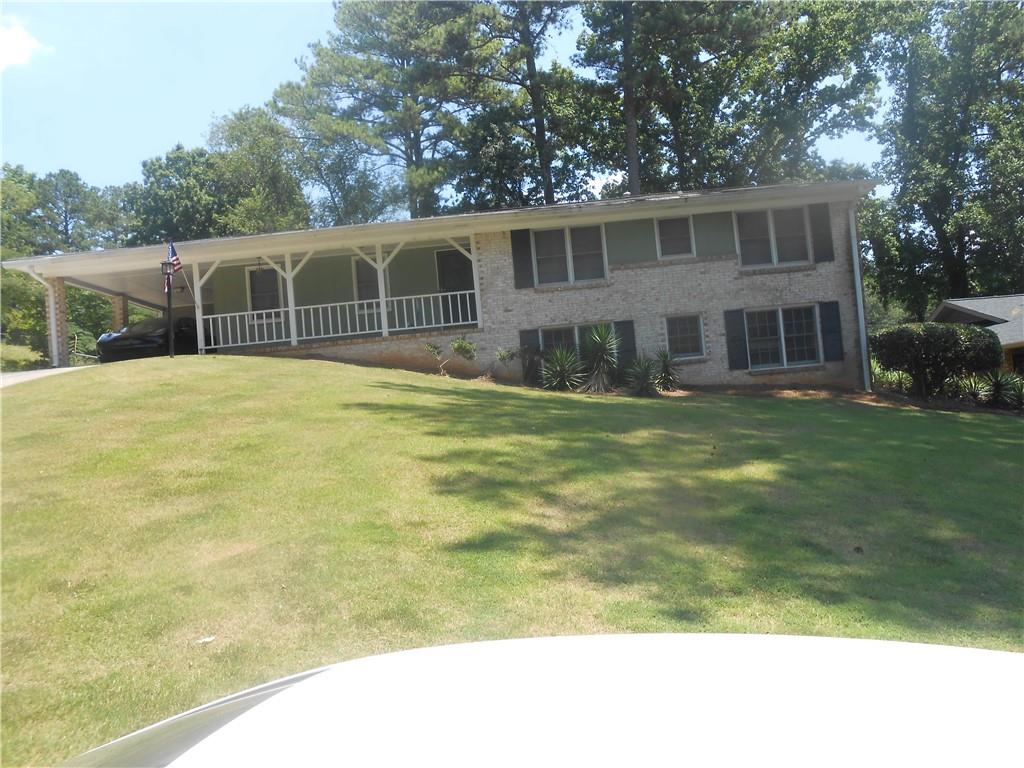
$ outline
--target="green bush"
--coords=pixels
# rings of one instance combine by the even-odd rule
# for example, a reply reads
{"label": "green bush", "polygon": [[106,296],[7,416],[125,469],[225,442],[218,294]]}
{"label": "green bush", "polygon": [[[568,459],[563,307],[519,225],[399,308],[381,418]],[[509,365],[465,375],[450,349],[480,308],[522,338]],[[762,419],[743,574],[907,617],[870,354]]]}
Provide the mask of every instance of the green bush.
{"label": "green bush", "polygon": [[679,389],[681,384],[680,379],[674,368],[672,356],[667,350],[662,350],[657,353],[657,364],[658,368],[656,380],[656,385],[660,391],[673,391]]}
{"label": "green bush", "polygon": [[600,324],[590,329],[583,340],[583,362],[587,372],[580,391],[593,393],[605,393],[611,391],[614,385],[620,345],[620,339],[611,324]]}
{"label": "green bush", "polygon": [[988,391],[986,401],[988,405],[995,407],[1013,407],[1012,392],[1015,381],[1018,377],[1014,374],[1000,370],[993,370],[984,378]]}
{"label": "green bush", "polygon": [[942,390],[951,377],[987,371],[999,367],[1002,361],[1002,349],[997,337],[991,330],[977,326],[939,323],[911,323],[885,330],[873,335],[870,340],[872,353],[882,367],[894,371],[902,371],[911,377],[914,393],[925,399],[929,399]]}
{"label": "green bush", "polygon": [[1024,376],[1016,375],[1013,380],[1009,389],[1008,396],[1008,402],[1011,407],[1017,410],[1024,410]]}
{"label": "green bush", "polygon": [[631,393],[637,396],[654,397],[659,394],[657,384],[659,368],[655,361],[644,357],[639,357],[626,369],[626,381]]}
{"label": "green bush", "polygon": [[470,361],[475,360],[477,352],[477,348],[475,343],[468,341],[465,337],[461,336],[452,341],[450,345],[453,353],[458,356]]}
{"label": "green bush", "polygon": [[901,371],[893,371],[880,366],[876,360],[872,360],[871,366],[872,380],[875,389],[882,389],[902,394],[911,391],[912,387],[912,381],[909,375]]}
{"label": "green bush", "polygon": [[989,384],[986,377],[976,374],[969,374],[964,376],[958,377],[952,380],[954,383],[951,389],[957,393],[960,398],[970,400],[978,404],[988,401],[990,397],[990,391]]}
{"label": "green bush", "polygon": [[585,366],[574,349],[558,346],[551,350],[544,359],[541,375],[542,384],[544,388],[555,390],[576,390],[583,384],[585,376]]}

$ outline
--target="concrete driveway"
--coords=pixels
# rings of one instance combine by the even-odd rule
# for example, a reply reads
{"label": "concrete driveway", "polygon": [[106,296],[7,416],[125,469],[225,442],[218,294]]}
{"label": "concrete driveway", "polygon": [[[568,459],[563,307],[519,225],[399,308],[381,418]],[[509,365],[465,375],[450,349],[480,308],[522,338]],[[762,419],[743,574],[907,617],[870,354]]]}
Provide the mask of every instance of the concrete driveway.
{"label": "concrete driveway", "polygon": [[75,367],[52,368],[27,371],[4,373],[0,373],[0,388],[6,387],[16,384],[50,376],[74,371],[87,369],[92,366],[79,366]]}

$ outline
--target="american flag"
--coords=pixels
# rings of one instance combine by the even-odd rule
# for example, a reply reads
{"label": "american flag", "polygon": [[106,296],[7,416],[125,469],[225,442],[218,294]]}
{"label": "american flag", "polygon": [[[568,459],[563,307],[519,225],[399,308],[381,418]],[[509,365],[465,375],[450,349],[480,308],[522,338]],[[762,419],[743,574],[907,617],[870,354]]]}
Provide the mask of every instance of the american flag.
{"label": "american flag", "polygon": [[182,271],[182,264],[174,246],[173,241],[168,243],[168,261],[172,262],[173,266],[173,271],[176,273]]}

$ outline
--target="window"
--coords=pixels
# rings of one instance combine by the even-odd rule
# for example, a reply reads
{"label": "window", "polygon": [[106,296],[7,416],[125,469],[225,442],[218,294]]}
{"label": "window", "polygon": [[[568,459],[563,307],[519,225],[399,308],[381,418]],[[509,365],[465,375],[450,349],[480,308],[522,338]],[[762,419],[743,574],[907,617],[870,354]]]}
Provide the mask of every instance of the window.
{"label": "window", "polygon": [[699,315],[671,317],[666,319],[668,346],[670,354],[675,358],[683,358],[704,357],[704,351],[702,321]]}
{"label": "window", "polygon": [[541,349],[546,351],[558,347],[571,348],[577,348],[576,327],[566,327],[542,329],[540,338],[541,342]]}
{"label": "window", "polygon": [[773,260],[770,239],[770,232],[767,212],[763,211],[755,212],[741,212],[736,214],[737,234],[741,259],[741,263],[745,266],[764,264],[771,264]]}
{"label": "window", "polygon": [[355,277],[356,301],[369,301],[379,299],[379,288],[377,272],[376,268],[360,257],[354,257],[355,268]]}
{"label": "window", "polygon": [[566,257],[565,234],[563,229],[539,231],[533,233],[538,284],[569,282],[569,277]]}
{"label": "window", "polygon": [[817,324],[815,320],[815,311],[813,307],[801,307],[782,310],[785,343],[786,361],[788,365],[814,363],[818,362],[817,341]]}
{"label": "window", "polygon": [[751,368],[776,367],[782,365],[782,361],[779,340],[780,340],[777,310],[757,312],[748,312],[746,316],[747,329],[748,351]]}
{"label": "window", "polygon": [[574,280],[585,280],[600,279],[604,277],[604,252],[602,242],[602,232],[600,226],[580,227],[570,229]]}
{"label": "window", "polygon": [[559,346],[575,350],[582,353],[588,342],[589,334],[597,325],[590,324],[586,325],[540,329],[540,343],[542,351],[547,351]]}
{"label": "window", "polygon": [[809,253],[803,208],[778,209],[771,212],[773,219],[777,257],[777,262],[803,262],[809,260]]}
{"label": "window", "polygon": [[279,272],[268,266],[267,268],[251,267],[247,269],[249,296],[249,310],[256,312],[277,309],[281,307],[281,298]]}
{"label": "window", "polygon": [[805,263],[810,261],[810,227],[806,206],[762,211],[737,212],[735,216],[737,241],[742,266],[754,266],[793,263]]}
{"label": "window", "polygon": [[602,228],[595,226],[548,230],[538,230],[532,232],[535,265],[536,283],[539,285],[565,283],[606,278],[605,259]]}
{"label": "window", "polygon": [[659,258],[664,258],[676,256],[690,256],[694,255],[692,240],[691,221],[689,217],[682,217],[669,219],[660,219],[656,221],[658,240]]}
{"label": "window", "polygon": [[818,325],[816,306],[806,306],[745,312],[748,357],[751,369],[795,366],[819,363]]}

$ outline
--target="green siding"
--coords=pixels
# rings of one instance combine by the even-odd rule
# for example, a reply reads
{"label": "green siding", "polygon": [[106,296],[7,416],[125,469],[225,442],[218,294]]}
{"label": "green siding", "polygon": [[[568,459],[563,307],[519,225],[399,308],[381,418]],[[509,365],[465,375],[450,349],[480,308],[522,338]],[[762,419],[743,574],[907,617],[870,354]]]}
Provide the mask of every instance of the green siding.
{"label": "green siding", "polygon": [[438,292],[438,285],[435,252],[438,248],[430,247],[422,248],[403,248],[388,266],[388,274],[390,285],[390,296],[408,296],[434,293]]}
{"label": "green siding", "polygon": [[627,221],[610,222],[605,225],[605,234],[609,265],[638,263],[657,260],[653,218]]}
{"label": "green siding", "polygon": [[720,213],[701,214],[694,216],[694,234],[696,242],[696,253],[699,258],[736,255],[736,246],[731,212],[718,212]]}
{"label": "green siding", "polygon": [[215,314],[243,312],[248,310],[245,280],[245,266],[241,265],[219,266],[211,278],[214,309]]}
{"label": "green siding", "polygon": [[354,295],[352,273],[352,255],[338,255],[325,257],[312,257],[294,278],[295,288],[296,306],[308,306],[353,301]]}

